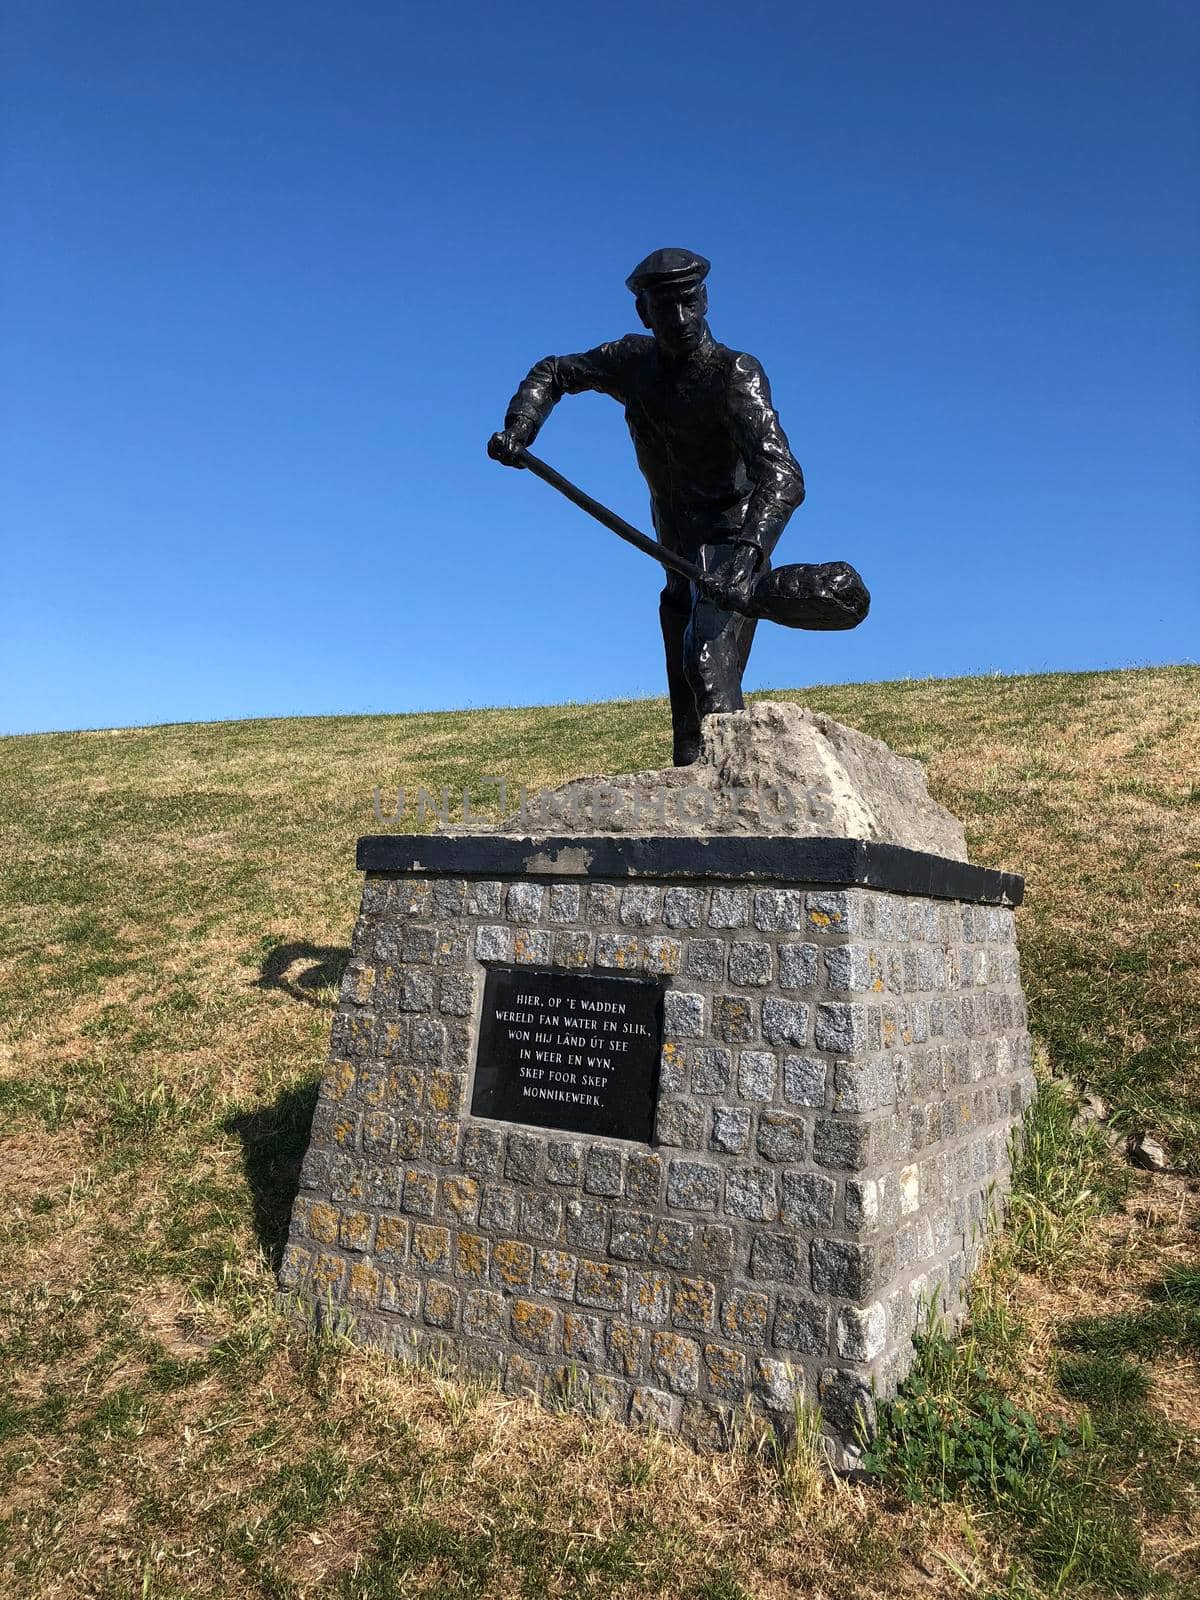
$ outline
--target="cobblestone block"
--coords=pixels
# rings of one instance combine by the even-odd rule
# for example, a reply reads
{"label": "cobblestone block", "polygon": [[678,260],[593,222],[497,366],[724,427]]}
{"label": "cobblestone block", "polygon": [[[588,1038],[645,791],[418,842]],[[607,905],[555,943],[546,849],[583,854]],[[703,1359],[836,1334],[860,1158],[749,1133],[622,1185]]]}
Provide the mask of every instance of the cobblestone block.
{"label": "cobblestone block", "polygon": [[665,1172],[665,1164],[662,1157],[652,1152],[635,1152],[627,1155],[625,1171],[625,1195],[630,1200],[641,1204],[656,1205],[661,1197]]}
{"label": "cobblestone block", "polygon": [[584,1190],[590,1194],[617,1197],[623,1194],[625,1153],[617,1146],[591,1145],[587,1151],[584,1184]]}
{"label": "cobblestone block", "polygon": [[596,963],[598,967],[625,970],[637,970],[640,965],[641,942],[636,934],[602,933],[596,936]]}
{"label": "cobblestone block", "polygon": [[716,1307],[716,1288],[711,1281],[701,1278],[681,1277],[675,1285],[671,1306],[671,1319],[674,1327],[701,1331],[710,1329],[713,1325]]}
{"label": "cobblestone block", "polygon": [[481,962],[511,962],[513,955],[513,936],[511,928],[503,925],[480,925],[475,932],[475,956]]}
{"label": "cobblestone block", "polygon": [[525,1299],[518,1299],[513,1302],[511,1310],[511,1336],[520,1344],[533,1351],[550,1355],[556,1350],[558,1341],[557,1317],[553,1309]]}
{"label": "cobblestone block", "polygon": [[852,891],[825,890],[821,891],[809,891],[806,896],[806,920],[809,927],[851,936],[861,933],[863,926],[862,904],[857,894]]}
{"label": "cobblestone block", "polygon": [[566,1240],[573,1248],[600,1251],[604,1249],[608,1223],[608,1209],[602,1202],[590,1200],[570,1200],[566,1206],[565,1219]]}
{"label": "cobblestone block", "polygon": [[648,1212],[618,1211],[613,1213],[608,1252],[619,1260],[628,1261],[644,1261],[649,1259],[656,1225],[654,1217]]}
{"label": "cobblestone block", "polygon": [[658,920],[662,895],[659,889],[641,885],[629,885],[622,890],[619,911],[620,922],[628,927],[648,928]]}
{"label": "cobblestone block", "polygon": [[855,1056],[867,1050],[867,1007],[835,1001],[816,1007],[816,1047],[841,1056]]}
{"label": "cobblestone block", "polygon": [[628,1291],[628,1268],[605,1262],[581,1260],[578,1267],[576,1287],[576,1298],[578,1303],[591,1308],[612,1311],[625,1309]]}
{"label": "cobblestone block", "polygon": [[517,1211],[517,1196],[514,1190],[496,1185],[485,1185],[482,1192],[478,1221],[480,1227],[496,1232],[510,1232],[516,1227]]}
{"label": "cobblestone block", "polygon": [[695,1340],[674,1333],[660,1332],[651,1335],[650,1368],[666,1388],[675,1394],[695,1393],[699,1383],[700,1363],[699,1346]]}
{"label": "cobblestone block", "polygon": [[400,1217],[384,1215],[378,1220],[374,1250],[376,1259],[386,1264],[403,1263],[407,1258],[408,1249],[409,1225],[408,1221]]}
{"label": "cobblestone block", "polygon": [[476,1290],[467,1294],[464,1304],[463,1321],[464,1331],[474,1337],[489,1339],[500,1339],[505,1331],[506,1301],[500,1293],[487,1290]]}
{"label": "cobblestone block", "polygon": [[730,983],[750,987],[762,987],[770,983],[772,975],[772,950],[770,944],[735,940],[730,947],[728,962],[728,975]]}
{"label": "cobblestone block", "polygon": [[713,1033],[727,1043],[743,1043],[752,1041],[756,1035],[755,1017],[756,1009],[752,1001],[741,996],[719,995],[713,999]]}
{"label": "cobblestone block", "polygon": [[663,921],[669,927],[677,929],[693,929],[701,926],[704,912],[704,891],[682,887],[671,887],[665,891],[663,899]]}
{"label": "cobblestone block", "polygon": [[531,924],[536,922],[540,916],[544,892],[542,885],[532,882],[519,882],[509,885],[506,896],[506,913],[509,921],[518,924]]}
{"label": "cobblestone block", "polygon": [[408,1214],[427,1218],[433,1216],[437,1186],[437,1178],[434,1173],[416,1168],[410,1168],[405,1172],[402,1208]]}
{"label": "cobblestone block", "polygon": [[581,903],[581,891],[579,886],[574,884],[557,884],[550,887],[548,910],[549,920],[556,923],[574,923],[579,919]]}
{"label": "cobblestone block", "polygon": [[580,1182],[583,1168],[583,1147],[581,1142],[573,1140],[550,1140],[547,1146],[546,1169],[546,1181],[554,1185],[573,1186]]}
{"label": "cobblestone block", "polygon": [[703,1348],[704,1371],[709,1393],[739,1402],[747,1392],[745,1353],[729,1347],[715,1344],[706,1344]]}
{"label": "cobblestone block", "polygon": [[704,1107],[684,1100],[660,1103],[656,1123],[656,1139],[660,1145],[671,1148],[698,1149],[702,1147],[704,1130]]}
{"label": "cobblestone block", "polygon": [[791,1408],[795,1398],[797,1386],[794,1371],[788,1362],[765,1356],[755,1356],[752,1361],[753,1391],[762,1404],[771,1410],[786,1410]]}
{"label": "cobblestone block", "polygon": [[763,1293],[736,1287],[723,1302],[720,1311],[720,1326],[728,1339],[747,1345],[762,1345],[765,1341],[767,1326],[769,1303],[768,1297]]}
{"label": "cobblestone block", "polygon": [[769,1222],[777,1219],[778,1213],[774,1172],[756,1167],[728,1168],[725,1178],[724,1210],[728,1216],[750,1221]]}
{"label": "cobblestone block", "polygon": [[876,1260],[873,1247],[859,1243],[817,1238],[811,1244],[812,1286],[816,1292],[825,1292],[848,1298],[860,1299],[870,1292],[875,1282]]}
{"label": "cobblestone block", "polygon": [[839,1313],[837,1325],[837,1354],[844,1359],[863,1362],[871,1361],[884,1350],[887,1337],[887,1319],[884,1307],[877,1302],[863,1308],[847,1307]]}
{"label": "cobblestone block", "polygon": [[481,1187],[477,1180],[469,1176],[452,1175],[443,1179],[441,1190],[442,1214],[448,1219],[463,1224],[473,1224],[477,1219],[480,1205]]}
{"label": "cobblestone block", "polygon": [[530,1360],[519,1354],[513,1352],[508,1358],[505,1368],[502,1387],[505,1394],[514,1398],[528,1394],[536,1397],[540,1395],[544,1378],[544,1369],[541,1364]]}
{"label": "cobblestone block", "polygon": [[392,1275],[384,1271],[381,1275],[380,1293],[378,1303],[379,1309],[410,1319],[416,1318],[419,1314],[422,1289],[422,1283],[418,1278],[408,1275]]}
{"label": "cobblestone block", "polygon": [[771,996],[764,999],[762,1005],[762,1032],[764,1040],[777,1045],[803,1046],[808,1040],[809,1007],[805,1003]]}
{"label": "cobblestone block", "polygon": [[630,1303],[630,1315],[638,1323],[665,1324],[669,1313],[671,1294],[671,1279],[661,1272],[634,1272],[632,1280]]}
{"label": "cobblestone block", "polygon": [[875,1227],[880,1219],[879,1185],[873,1180],[847,1180],[845,1184],[845,1221],[847,1229],[856,1232],[865,1232]]}
{"label": "cobblestone block", "polygon": [[669,1163],[667,1191],[668,1202],[671,1206],[685,1210],[702,1211],[715,1209],[719,1197],[721,1177],[719,1167],[680,1159],[674,1159]]}
{"label": "cobblestone block", "polygon": [[537,1176],[540,1158],[544,1147],[544,1141],[537,1136],[513,1131],[509,1134],[504,1171],[505,1176],[509,1181],[522,1184],[533,1184]]}
{"label": "cobblestone block", "polygon": [[705,1004],[703,994],[669,990],[664,996],[663,1025],[665,1034],[685,1038],[699,1038],[703,1036],[705,1021]]}
{"label": "cobblestone block", "polygon": [[719,983],[724,980],[726,968],[726,945],[719,939],[688,939],[685,948],[684,971],[688,978],[701,983]]}
{"label": "cobblestone block", "polygon": [[435,881],[432,886],[433,910],[436,916],[443,918],[459,917],[465,908],[467,884],[463,879],[444,878]]}
{"label": "cobblestone block", "polygon": [[450,1249],[449,1234],[447,1228],[421,1223],[414,1223],[411,1234],[410,1257],[412,1263],[429,1270],[444,1270],[449,1265]]}
{"label": "cobblestone block", "polygon": [[834,1070],[834,1110],[841,1112],[866,1112],[876,1109],[880,1103],[879,1090],[879,1063],[873,1062],[837,1061]]}
{"label": "cobblestone block", "polygon": [[735,1154],[742,1154],[748,1149],[751,1115],[749,1111],[741,1108],[718,1106],[713,1111],[709,1144],[712,1149]]}
{"label": "cobblestone block", "polygon": [[692,1092],[696,1094],[715,1095],[727,1092],[732,1080],[732,1053],[728,1048],[714,1047],[693,1047],[690,1054]]}
{"label": "cobblestone block", "polygon": [[370,1247],[376,1220],[373,1214],[355,1210],[349,1210],[341,1215],[338,1237],[338,1241],[344,1250],[358,1252],[366,1252]]}
{"label": "cobblestone block", "polygon": [[643,960],[644,970],[648,973],[658,975],[674,975],[679,973],[681,968],[683,947],[680,941],[668,936],[652,935],[643,939]]}
{"label": "cobblestone block", "polygon": [[562,967],[575,968],[586,966],[590,959],[592,943],[592,934],[582,930],[570,930],[557,933],[554,942],[554,961]]}
{"label": "cobblestone block", "polygon": [[754,925],[761,930],[775,932],[797,930],[805,926],[804,917],[803,895],[801,891],[792,889],[782,890],[760,890],[754,894]]}
{"label": "cobblestone block", "polygon": [[818,975],[817,947],[812,944],[780,943],[777,953],[779,986],[783,989],[810,989],[817,987]]}
{"label": "cobblestone block", "polygon": [[760,1281],[769,1281],[785,1284],[807,1284],[809,1280],[807,1253],[802,1242],[788,1235],[758,1232],[754,1237],[751,1249],[750,1262],[751,1276]]}
{"label": "cobblestone block", "polygon": [[869,1159],[871,1143],[871,1126],[850,1119],[818,1118],[815,1126],[813,1147],[814,1159],[820,1166],[860,1172]]}
{"label": "cobblestone block", "polygon": [[651,1248],[651,1260],[657,1265],[675,1268],[682,1268],[687,1266],[691,1252],[695,1231],[693,1224],[678,1219],[662,1218],[656,1222]]}
{"label": "cobblestone block", "polygon": [[819,1059],[787,1054],[784,1059],[784,1097],[790,1104],[811,1107],[823,1107],[825,1103],[827,1070],[827,1064]]}
{"label": "cobblestone block", "polygon": [[490,1241],[484,1236],[468,1232],[459,1232],[455,1242],[455,1272],[457,1276],[482,1282],[487,1280],[491,1250]]}
{"label": "cobblestone block", "polygon": [[541,1242],[551,1243],[557,1240],[562,1229],[563,1213],[562,1201],[559,1195],[536,1189],[519,1195],[519,1220],[520,1231],[525,1238]]}
{"label": "cobblestone block", "polygon": [[699,1270],[716,1275],[727,1272],[732,1267],[734,1252],[734,1236],[731,1228],[722,1224],[708,1223],[699,1229],[695,1244],[696,1258],[695,1263]]}
{"label": "cobblestone block", "polygon": [[746,889],[721,887],[713,889],[709,912],[709,926],[713,928],[730,929],[747,926],[749,914],[749,897]]}
{"label": "cobblestone block", "polygon": [[548,965],[552,960],[554,937],[552,930],[544,929],[515,929],[513,939],[513,959],[517,964],[532,965]]}
{"label": "cobblestone block", "polygon": [[424,1319],[428,1325],[441,1329],[450,1330],[457,1326],[460,1310],[460,1296],[457,1290],[448,1285],[431,1281],[425,1290]]}
{"label": "cobblestone block", "polygon": [[439,979],[438,990],[440,1012],[465,1017],[473,1014],[476,992],[475,975],[467,972],[446,973]]}
{"label": "cobblestone block", "polygon": [[776,1348],[808,1354],[825,1355],[829,1349],[829,1327],[830,1309],[826,1302],[791,1293],[781,1293],[778,1299],[775,1318],[772,1328],[772,1343]]}
{"label": "cobblestone block", "polygon": [[594,1362],[600,1358],[603,1348],[603,1328],[599,1317],[573,1312],[566,1312],[563,1321],[563,1351],[565,1355],[576,1360]]}
{"label": "cobblestone block", "polygon": [[762,1112],[759,1117],[756,1147],[758,1153],[765,1161],[798,1163],[804,1159],[806,1144],[806,1124],[803,1119],[785,1112]]}
{"label": "cobblestone block", "polygon": [[634,1388],[630,1403],[629,1422],[634,1427],[649,1427],[666,1431],[674,1428],[677,1403],[668,1394],[645,1385],[639,1385]]}
{"label": "cobblestone block", "polygon": [[533,1247],[519,1240],[504,1240],[494,1243],[492,1249],[492,1280],[498,1287],[511,1290],[531,1288],[534,1263],[534,1252]]}
{"label": "cobblestone block", "polygon": [[833,1224],[836,1198],[836,1185],[832,1180],[820,1174],[801,1172],[785,1172],[782,1177],[782,1199],[781,1216],[784,1221],[795,1226],[809,1229],[826,1228]]}
{"label": "cobblestone block", "polygon": [[778,1073],[778,1059],[773,1052],[741,1050],[738,1057],[737,1082],[738,1093],[741,1099],[767,1103],[774,1098]]}
{"label": "cobblestone block", "polygon": [[399,952],[400,960],[411,963],[431,963],[436,939],[436,930],[430,925],[409,924],[400,929]]}
{"label": "cobblestone block", "polygon": [[868,1382],[857,1374],[834,1368],[822,1369],[818,1387],[818,1398],[824,1416],[842,1439],[851,1440],[861,1436],[864,1431],[869,1435],[875,1430],[875,1400]]}
{"label": "cobblestone block", "polygon": [[587,892],[587,918],[593,924],[610,924],[616,920],[620,897],[620,891],[615,885],[599,884],[591,884]]}

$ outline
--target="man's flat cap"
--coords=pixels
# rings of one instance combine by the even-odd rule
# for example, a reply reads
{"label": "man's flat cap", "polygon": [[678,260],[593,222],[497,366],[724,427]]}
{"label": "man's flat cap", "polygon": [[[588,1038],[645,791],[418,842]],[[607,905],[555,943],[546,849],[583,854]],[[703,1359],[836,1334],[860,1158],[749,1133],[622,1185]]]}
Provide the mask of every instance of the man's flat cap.
{"label": "man's flat cap", "polygon": [[654,251],[635,267],[626,280],[627,287],[635,294],[658,288],[688,286],[702,282],[710,270],[710,261],[694,252],[677,248],[667,248]]}

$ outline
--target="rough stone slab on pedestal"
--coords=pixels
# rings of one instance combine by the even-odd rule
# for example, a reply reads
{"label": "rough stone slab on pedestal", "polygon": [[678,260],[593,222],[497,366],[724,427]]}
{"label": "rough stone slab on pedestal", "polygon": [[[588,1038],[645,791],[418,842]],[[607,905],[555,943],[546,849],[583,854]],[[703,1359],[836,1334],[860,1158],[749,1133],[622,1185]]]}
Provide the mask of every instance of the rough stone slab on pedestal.
{"label": "rough stone slab on pedestal", "polygon": [[886,744],[794,703],[758,700],[738,711],[703,718],[700,759],[687,767],[573,780],[540,801],[535,814],[515,815],[499,826],[502,832],[665,835],[756,835],[837,838],[886,843],[959,861],[968,859],[962,823],[930,797],[921,763],[894,753]]}
{"label": "rough stone slab on pedestal", "polygon": [[[1008,1136],[1034,1089],[1012,916],[1021,880],[885,844],[813,839],[580,837],[550,841],[484,836],[360,840],[366,880],[281,1277],[305,1301],[353,1316],[356,1335],[410,1360],[436,1356],[520,1391],[668,1429],[704,1445],[728,1443],[746,1406],[785,1430],[797,1398],[820,1405],[836,1461],[854,1460],[856,1425],[911,1361],[911,1333],[927,1299],[958,1314],[969,1274],[1008,1183]],[[533,973],[635,974],[662,986],[662,1028],[653,1134],[648,1144],[471,1115],[485,974],[524,965]]]}

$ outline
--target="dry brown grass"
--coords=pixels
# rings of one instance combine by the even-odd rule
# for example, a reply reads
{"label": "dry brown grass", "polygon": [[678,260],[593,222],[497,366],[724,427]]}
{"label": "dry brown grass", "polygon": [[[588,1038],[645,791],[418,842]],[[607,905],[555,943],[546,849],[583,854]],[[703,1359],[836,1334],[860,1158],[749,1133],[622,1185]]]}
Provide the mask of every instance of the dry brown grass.
{"label": "dry brown grass", "polygon": [[[734,1597],[1043,1593],[1051,1586],[1013,1526],[978,1504],[909,1506],[887,1487],[818,1482],[758,1449],[714,1460],[604,1424],[544,1412],[302,1336],[273,1311],[273,1268],[357,900],[353,839],[372,829],[371,787],[471,785],[476,808],[487,801],[483,772],[546,788],[586,770],[653,768],[668,759],[664,707],[654,702],[396,718],[345,718],[44,736],[0,742],[0,840],[6,920],[0,951],[0,1340],[9,1381],[0,1400],[0,1593],[23,1597],[572,1595]],[[926,760],[937,796],[967,819],[974,859],[1024,870],[1030,888],[1019,931],[1036,1027],[1058,1068],[1106,1093],[1119,1125],[1153,1130],[1181,1163],[1200,1161],[1195,1004],[1200,673],[1161,671],[818,689],[797,696]],[[1055,1386],[1065,1332],[1078,1317],[1137,1313],[1172,1264],[1195,1263],[1197,1206],[1192,1177],[1139,1180],[1124,1210],[1094,1223],[1089,1250],[1050,1278],[994,1264],[985,1291],[1008,1312],[985,1354],[999,1382],[1048,1422],[1081,1414]],[[1114,1465],[1114,1492],[1141,1528],[1150,1573],[1133,1593],[1198,1579],[1194,1443],[1182,1443],[1174,1509],[1151,1505],[1127,1467]],[[1182,1436],[1197,1427],[1195,1358],[1176,1351],[1151,1357],[1147,1410]]]}

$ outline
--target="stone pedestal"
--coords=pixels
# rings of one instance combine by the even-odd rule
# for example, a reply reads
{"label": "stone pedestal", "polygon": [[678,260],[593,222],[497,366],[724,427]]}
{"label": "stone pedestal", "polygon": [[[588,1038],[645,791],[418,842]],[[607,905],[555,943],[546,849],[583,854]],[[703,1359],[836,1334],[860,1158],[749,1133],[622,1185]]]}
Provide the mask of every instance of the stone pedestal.
{"label": "stone pedestal", "polygon": [[[578,1404],[725,1447],[747,1406],[787,1430],[797,1400],[820,1406],[836,1464],[854,1460],[857,1419],[894,1388],[912,1357],[911,1331],[930,1300],[954,1317],[1009,1178],[1008,1139],[1034,1089],[1012,918],[1021,879],[887,843],[790,836],[394,836],[360,840],[363,897],[284,1262],[283,1284],[313,1306],[348,1313],[356,1336],[412,1361],[435,1356],[555,1403]],[[597,996],[591,1017],[627,1017],[630,1055],[572,1047],[582,1036],[536,1014],[549,994]],[[647,1097],[642,1138],[585,1132],[598,1108],[619,1118],[635,1088]],[[612,989],[557,983],[566,974],[648,980],[634,1011],[622,1011]],[[478,1076],[501,1045],[513,1079],[497,1102]],[[528,1056],[516,1030],[531,1017]],[[479,1113],[502,1103],[512,1121]]]}

